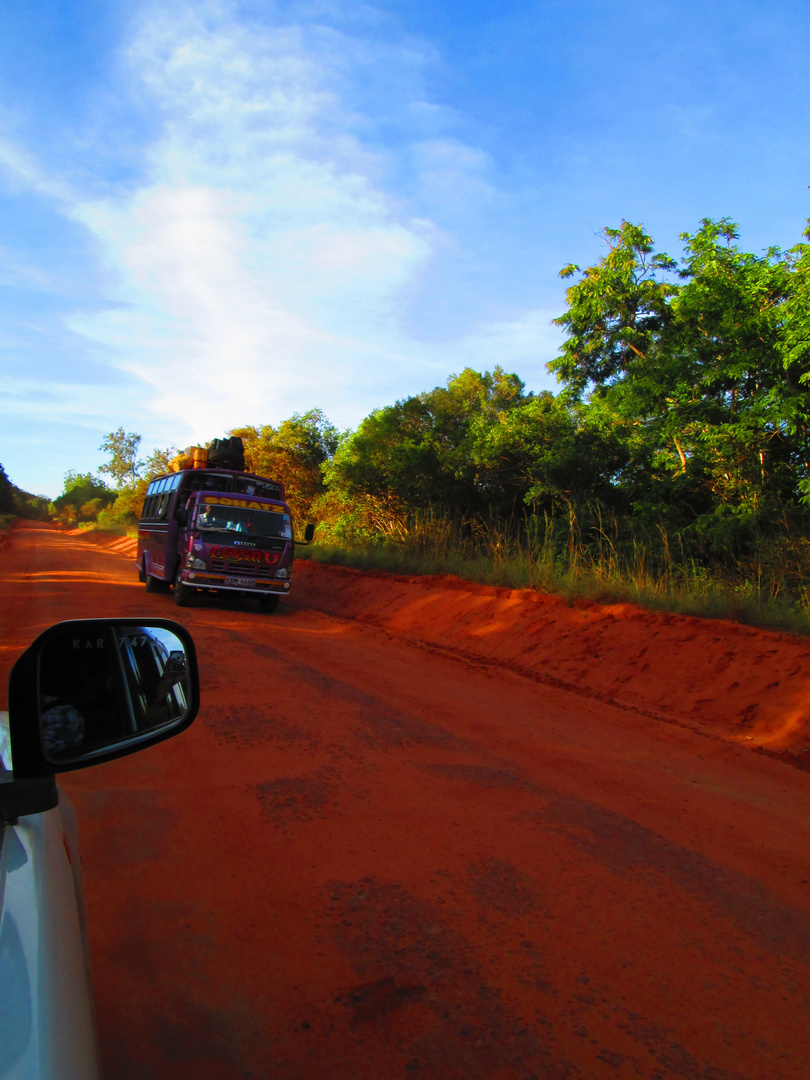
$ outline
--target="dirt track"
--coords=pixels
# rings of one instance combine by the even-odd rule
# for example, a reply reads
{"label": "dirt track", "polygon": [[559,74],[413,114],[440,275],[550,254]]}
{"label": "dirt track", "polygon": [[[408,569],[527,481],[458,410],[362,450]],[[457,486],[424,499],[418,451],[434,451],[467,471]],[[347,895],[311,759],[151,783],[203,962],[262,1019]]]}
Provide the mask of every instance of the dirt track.
{"label": "dirt track", "polygon": [[109,1078],[468,1078],[802,1078],[806,1074],[810,992],[810,774],[752,751],[750,745],[798,752],[808,746],[807,641],[721,624],[648,615],[631,608],[569,608],[549,598],[436,582],[381,578],[298,563],[294,598],[274,616],[260,615],[251,604],[200,603],[180,611],[168,596],[146,595],[127,556],[43,527],[27,526],[1,550],[2,687],[14,658],[47,624],[62,618],[107,615],[178,616],[193,632],[202,664],[203,708],[187,734],[132,758],[71,775],[62,782],[79,811],[101,1039]]}

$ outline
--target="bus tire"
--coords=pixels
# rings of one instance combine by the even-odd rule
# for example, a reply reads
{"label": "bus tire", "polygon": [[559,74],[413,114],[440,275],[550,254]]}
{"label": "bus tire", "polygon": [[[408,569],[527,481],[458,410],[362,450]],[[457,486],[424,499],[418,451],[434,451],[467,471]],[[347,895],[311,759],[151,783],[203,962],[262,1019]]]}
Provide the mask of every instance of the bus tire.
{"label": "bus tire", "polygon": [[145,591],[149,593],[156,593],[164,591],[164,582],[157,578],[149,574],[145,574]]}
{"label": "bus tire", "polygon": [[192,589],[183,583],[180,574],[179,570],[174,583],[174,596],[175,602],[178,607],[184,607],[189,605],[192,593]]}
{"label": "bus tire", "polygon": [[138,578],[139,582],[143,583],[146,581],[145,562],[142,562],[139,567],[138,572]]}
{"label": "bus tire", "polygon": [[259,597],[259,608],[262,613],[272,613],[276,611],[279,603],[279,596],[276,594],[265,594],[260,596]]}

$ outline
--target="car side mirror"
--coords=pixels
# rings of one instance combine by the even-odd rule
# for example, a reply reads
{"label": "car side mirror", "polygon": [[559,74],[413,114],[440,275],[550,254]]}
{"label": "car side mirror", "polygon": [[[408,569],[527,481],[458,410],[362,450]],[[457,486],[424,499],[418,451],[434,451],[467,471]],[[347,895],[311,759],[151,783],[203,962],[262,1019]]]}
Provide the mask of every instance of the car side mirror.
{"label": "car side mirror", "polygon": [[177,734],[191,724],[199,709],[199,685],[195,647],[187,629],[169,620],[129,619],[64,621],[46,630],[21,656],[12,669],[9,686],[9,731],[13,780],[40,778],[108,761],[142,749]]}

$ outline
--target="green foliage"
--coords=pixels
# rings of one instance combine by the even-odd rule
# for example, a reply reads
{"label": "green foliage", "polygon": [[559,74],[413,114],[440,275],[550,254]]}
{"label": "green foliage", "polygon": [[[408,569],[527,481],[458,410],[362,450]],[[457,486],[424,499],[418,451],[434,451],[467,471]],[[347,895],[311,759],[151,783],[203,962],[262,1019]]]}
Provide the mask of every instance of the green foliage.
{"label": "green foliage", "polygon": [[492,493],[491,507],[504,502],[504,494],[512,493],[511,505],[529,504],[534,510],[556,511],[598,497],[610,502],[614,494],[613,481],[629,461],[629,450],[622,424],[597,406],[588,410],[545,392],[535,397],[528,397],[494,418],[476,417],[470,451],[485,482],[484,491]]}
{"label": "green foliage", "polygon": [[349,495],[335,488],[326,490],[312,505],[312,515],[318,522],[318,538],[324,542],[336,544],[340,547],[373,546],[383,542],[388,538],[404,535],[407,531],[407,514],[391,498],[379,497],[363,492]]}
{"label": "green foliage", "polygon": [[[625,222],[619,230],[604,230],[611,251],[567,291],[569,311],[555,321],[569,332],[559,358],[549,365],[565,386],[564,395],[592,406],[599,404],[636,429],[629,466],[615,481],[637,513],[648,518],[652,510],[680,528],[701,519],[706,529],[718,518],[718,507],[757,514],[794,501],[807,490],[810,333],[810,245],[799,245],[786,254],[772,248],[762,257],[740,251],[735,223],[705,219],[695,234],[682,233],[685,248],[676,283],[671,276],[676,264],[667,256],[652,256],[652,241],[642,230]],[[579,269],[567,267],[562,273],[568,277]]]}
{"label": "green foliage", "polygon": [[605,228],[601,235],[608,247],[608,254],[596,265],[582,271],[574,263],[562,269],[560,277],[567,278],[581,272],[581,280],[567,290],[568,312],[553,321],[565,329],[568,336],[559,356],[548,365],[566,385],[570,397],[580,398],[591,384],[601,389],[620,384],[629,373],[644,381],[647,373],[654,372],[662,353],[661,344],[671,322],[670,299],[678,288],[666,277],[676,269],[676,263],[667,254],[655,255],[652,240],[641,228],[625,221],[619,229]]}
{"label": "green foliage", "polygon": [[134,433],[126,433],[122,426],[116,431],[108,434],[104,439],[99,449],[108,454],[109,458],[108,462],[100,467],[100,471],[114,478],[116,489],[120,489],[136,482],[143,463],[136,460],[138,448],[141,441],[141,436]]}
{"label": "green foliage", "polygon": [[140,517],[148,483],[148,478],[144,478],[120,490],[111,505],[101,508],[97,515],[97,520],[100,527],[115,531],[122,527],[128,527],[137,524]]}
{"label": "green foliage", "polygon": [[725,220],[718,223],[705,220],[696,235],[683,234],[687,254],[681,275],[687,281],[673,302],[675,338],[673,349],[688,362],[693,384],[674,411],[690,453],[689,467],[694,474],[699,470],[716,503],[757,506],[763,499],[794,499],[798,479],[790,461],[807,449],[796,423],[807,410],[797,379],[786,370],[782,354],[782,329],[784,309],[792,290],[790,263],[775,248],[762,258],[742,252],[731,242],[737,238],[736,226]]}
{"label": "green foliage", "polygon": [[309,519],[314,503],[324,492],[323,468],[334,454],[339,441],[338,431],[319,409],[313,409],[303,414],[295,414],[275,428],[270,425],[237,429],[229,433],[242,438],[245,451],[246,467],[252,472],[282,481],[294,517],[298,525]]}
{"label": "green foliage", "polygon": [[26,492],[13,486],[15,502],[15,516],[30,520],[47,520],[49,515],[49,501],[46,497]]}
{"label": "green foliage", "polygon": [[17,487],[11,482],[2,465],[0,465],[0,516],[6,521],[10,521],[16,517],[34,520],[44,520],[47,516],[48,500],[43,497],[26,492]]}
{"label": "green foliage", "polygon": [[[144,477],[137,476],[118,489],[114,502],[99,509],[96,519],[100,527],[114,531],[131,528],[139,521],[149,482],[153,477],[163,475],[169,471],[169,462],[179,453],[175,447],[155,448],[143,462],[138,463],[138,468],[144,471]],[[130,435],[131,440],[140,440],[140,436]],[[138,445],[133,441],[133,447]]]}
{"label": "green foliage", "polygon": [[147,457],[141,466],[145,473],[143,486],[145,491],[149,481],[155,477],[164,475],[170,471],[169,466],[173,458],[179,454],[178,447],[172,446],[165,448],[155,448]]}
{"label": "green foliage", "polygon": [[497,368],[491,373],[480,374],[469,369],[449,379],[446,388],[439,387],[378,410],[365,419],[356,432],[342,442],[326,472],[327,486],[345,500],[364,500],[382,533],[400,531],[409,514],[431,505],[447,512],[473,513],[487,508],[494,500],[508,508],[516,496],[490,480],[491,463],[481,459],[475,451],[482,440],[483,428],[516,407],[524,398],[522,380]]}
{"label": "green foliage", "polygon": [[14,489],[2,465],[0,465],[0,514],[9,514],[13,513],[15,508]]}
{"label": "green foliage", "polygon": [[[136,477],[130,483],[115,490],[110,489],[102,480],[89,473],[85,474],[69,471],[65,477],[63,493],[50,504],[50,515],[63,524],[71,526],[96,521],[102,528],[117,529],[135,524],[139,518],[149,478]],[[172,450],[155,450],[145,463],[151,474],[153,469],[158,474],[163,471],[166,455],[174,455]],[[141,436],[128,436],[131,447],[135,448]]]}
{"label": "green foliage", "polygon": [[88,473],[84,474],[69,470],[65,475],[63,491],[49,506],[49,513],[61,523],[70,526],[85,521],[95,520],[100,509],[111,504],[115,498],[115,493],[101,480]]}

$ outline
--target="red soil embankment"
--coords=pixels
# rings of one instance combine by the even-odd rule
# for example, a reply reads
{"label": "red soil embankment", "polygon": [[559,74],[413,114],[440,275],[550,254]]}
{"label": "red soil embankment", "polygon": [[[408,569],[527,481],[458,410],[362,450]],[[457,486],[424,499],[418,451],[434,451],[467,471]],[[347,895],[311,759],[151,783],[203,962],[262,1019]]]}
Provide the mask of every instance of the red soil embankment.
{"label": "red soil embankment", "polygon": [[133,537],[127,537],[111,531],[98,530],[66,529],[66,534],[79,539],[84,539],[107,550],[130,556],[135,560],[137,551],[137,539]]}
{"label": "red soil embankment", "polygon": [[460,651],[516,670],[533,678],[669,721],[752,746],[798,753],[810,748],[810,640],[748,627],[735,623],[650,612],[629,604],[602,604],[580,601],[571,606],[558,597],[527,590],[513,590],[477,585],[450,576],[406,578],[375,574],[299,561],[295,571],[294,599],[333,615],[360,620],[444,649]]}
{"label": "red soil embankment", "polygon": [[[661,719],[755,747],[798,754],[810,750],[810,640],[722,621],[651,612],[629,604],[567,603],[559,597],[532,591],[481,586],[450,576],[404,577],[353,570],[301,560],[297,561],[293,599],[329,614],[364,622],[431,645],[506,666],[525,675]],[[100,532],[77,533],[90,541],[125,555],[135,555],[136,540]]]}

